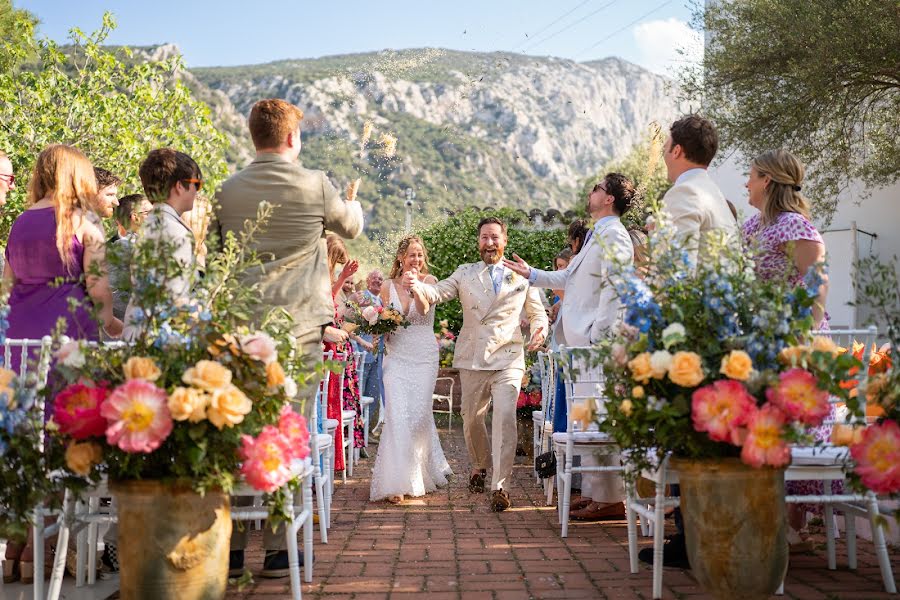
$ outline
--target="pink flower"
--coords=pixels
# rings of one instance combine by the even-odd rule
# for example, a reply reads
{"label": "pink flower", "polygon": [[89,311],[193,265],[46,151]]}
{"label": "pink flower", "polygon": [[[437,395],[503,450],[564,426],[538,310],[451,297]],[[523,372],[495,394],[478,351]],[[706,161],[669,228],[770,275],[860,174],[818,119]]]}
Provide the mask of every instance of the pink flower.
{"label": "pink flower", "polygon": [[278,426],[279,431],[288,441],[291,452],[291,458],[299,459],[303,459],[309,456],[310,450],[309,444],[310,438],[310,434],[305,417],[304,417],[293,411],[291,407],[286,404],[283,408],[279,419]]}
{"label": "pink flower", "polygon": [[789,463],[791,457],[790,450],[782,435],[786,419],[784,413],[775,405],[767,403],[752,416],[748,424],[748,432],[742,448],[741,458],[744,463],[757,468],[766,465],[780,467]]}
{"label": "pink flower", "polygon": [[241,335],[237,338],[240,346],[243,352],[255,360],[259,360],[267,365],[277,359],[277,350],[275,342],[269,335],[263,332],[257,331],[256,333],[247,335]]}
{"label": "pink flower", "polygon": [[766,396],[768,400],[780,408],[793,420],[798,420],[807,425],[818,426],[830,413],[831,408],[828,400],[829,396],[827,392],[818,388],[815,376],[806,370],[794,367],[784,372],[779,375],[779,383],[775,386],[766,390]]}
{"label": "pink flower", "polygon": [[60,432],[77,440],[81,440],[91,437],[104,435],[107,424],[101,413],[101,407],[109,391],[104,387],[96,387],[79,383],[68,386],[57,395],[53,404],[53,420],[59,427]]}
{"label": "pink flower", "polygon": [[273,492],[285,484],[291,477],[290,465],[291,449],[289,441],[278,429],[271,425],[267,425],[255,439],[248,435],[241,435],[242,446],[239,452],[240,456],[243,461],[240,471],[247,482],[255,489],[269,493]]}
{"label": "pink flower", "polygon": [[362,310],[361,315],[370,325],[374,325],[378,322],[379,311],[373,306],[368,306]]}
{"label": "pink flower", "polygon": [[733,380],[718,380],[712,384],[695,390],[692,396],[692,420],[695,431],[708,433],[713,441],[726,442],[738,446],[742,443],[743,432],[741,426],[746,425],[756,411],[755,399],[751,396],[741,382]]}
{"label": "pink flower", "polygon": [[103,404],[100,412],[108,421],[106,432],[107,442],[129,453],[149,453],[157,449],[171,432],[173,424],[167,404],[168,396],[164,390],[151,383],[142,380],[132,379],[116,388]]}
{"label": "pink flower", "polygon": [[850,450],[852,457],[856,463],[855,471],[860,475],[862,482],[866,487],[879,494],[892,494],[900,491],[900,426],[894,421],[887,420],[880,423],[866,428],[862,434],[862,439],[859,443],[851,445]]}

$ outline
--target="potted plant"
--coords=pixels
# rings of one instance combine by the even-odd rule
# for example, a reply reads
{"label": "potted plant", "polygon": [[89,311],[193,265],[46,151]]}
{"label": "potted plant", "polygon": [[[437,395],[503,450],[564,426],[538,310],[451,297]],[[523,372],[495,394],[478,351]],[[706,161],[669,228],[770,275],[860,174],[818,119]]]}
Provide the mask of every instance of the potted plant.
{"label": "potted plant", "polygon": [[729,239],[710,237],[704,261],[695,265],[664,225],[651,235],[647,272],[624,267],[615,283],[625,310],[624,322],[596,352],[605,374],[605,417],[598,424],[628,455],[627,483],[631,485],[643,469],[653,469],[667,454],[679,477],[687,547],[692,570],[703,587],[718,597],[768,597],[780,585],[787,568],[783,470],[790,461],[791,443],[812,444],[807,429],[821,424],[831,413],[830,396],[844,400],[853,415],[859,415],[859,403],[842,384],[861,363],[825,337],[812,338],[812,307],[820,282],[815,268],[805,285],[795,289],[785,281],[764,281],[756,277],[751,259]]}

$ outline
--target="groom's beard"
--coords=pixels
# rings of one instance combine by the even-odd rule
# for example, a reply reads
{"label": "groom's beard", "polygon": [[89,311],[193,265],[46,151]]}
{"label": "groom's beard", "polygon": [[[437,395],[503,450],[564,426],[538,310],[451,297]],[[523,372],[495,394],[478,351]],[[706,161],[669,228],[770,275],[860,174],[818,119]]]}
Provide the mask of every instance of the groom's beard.
{"label": "groom's beard", "polygon": [[495,248],[485,248],[480,250],[480,254],[482,259],[485,263],[489,265],[496,264],[500,262],[502,258],[502,254],[499,248],[493,247]]}

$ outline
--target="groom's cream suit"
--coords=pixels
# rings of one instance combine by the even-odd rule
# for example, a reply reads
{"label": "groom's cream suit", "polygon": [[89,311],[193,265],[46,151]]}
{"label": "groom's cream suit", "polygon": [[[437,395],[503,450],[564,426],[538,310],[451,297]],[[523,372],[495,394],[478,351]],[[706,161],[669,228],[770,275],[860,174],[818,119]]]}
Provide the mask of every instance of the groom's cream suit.
{"label": "groom's cream suit", "polygon": [[[492,490],[507,488],[514,462],[517,434],[515,410],[525,366],[523,336],[518,318],[524,306],[532,333],[541,328],[545,335],[548,330],[547,317],[537,289],[531,287],[526,279],[504,268],[497,293],[487,264],[480,262],[462,265],[449,277],[433,285],[420,283],[416,284],[430,303],[444,302],[459,297],[463,311],[463,326],[456,342],[453,367],[460,369],[462,388],[462,415],[467,448],[474,468],[487,469],[493,452]],[[493,401],[492,436],[489,443],[485,422],[488,407]]]}

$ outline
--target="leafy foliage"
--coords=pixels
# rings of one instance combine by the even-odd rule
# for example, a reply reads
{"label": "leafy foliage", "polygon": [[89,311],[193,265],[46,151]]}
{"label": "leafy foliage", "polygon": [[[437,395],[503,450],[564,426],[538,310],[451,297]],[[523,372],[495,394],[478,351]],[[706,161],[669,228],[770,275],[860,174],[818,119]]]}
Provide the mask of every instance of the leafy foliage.
{"label": "leafy foliage", "polygon": [[829,219],[837,207],[839,193],[857,178],[869,186],[885,186],[900,179],[900,43],[900,10],[896,2],[875,0],[723,0],[705,5],[695,17],[696,25],[705,29],[707,42],[702,64],[684,72],[682,86],[692,100],[702,102],[705,110],[716,123],[723,143],[750,158],[772,148],[787,147],[810,167],[809,197]]}
{"label": "leafy foliage", "polygon": [[[200,166],[211,190],[227,175],[223,137],[215,128],[207,105],[194,99],[188,89],[179,79],[182,66],[179,58],[161,61],[137,60],[131,50],[121,47],[115,54],[102,45],[116,25],[111,13],[106,13],[98,31],[88,35],[76,28],[71,29],[72,45],[62,48],[51,40],[35,38],[33,17],[23,11],[12,13],[12,21],[0,45],[0,54],[7,63],[0,71],[0,148],[10,155],[16,173],[24,181],[40,151],[51,143],[63,143],[77,146],[95,165],[109,169],[124,179],[123,193],[138,191],[137,171],[141,160],[153,148],[169,146],[191,155]],[[26,185],[21,185],[9,196],[0,229],[5,233],[23,207]]]}
{"label": "leafy foliage", "polygon": [[[508,241],[506,256],[517,254],[536,268],[548,270],[553,269],[553,258],[565,245],[565,231],[560,229],[538,230],[531,229],[526,214],[514,209],[503,208],[495,210],[479,211],[471,208],[449,217],[441,222],[435,223],[419,232],[428,250],[432,273],[439,279],[447,277],[461,265],[479,261],[477,224],[483,217],[496,216],[504,219],[508,227]],[[457,333],[462,328],[462,310],[458,300],[437,305],[436,323],[446,320],[449,329]]]}

